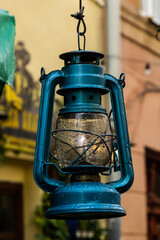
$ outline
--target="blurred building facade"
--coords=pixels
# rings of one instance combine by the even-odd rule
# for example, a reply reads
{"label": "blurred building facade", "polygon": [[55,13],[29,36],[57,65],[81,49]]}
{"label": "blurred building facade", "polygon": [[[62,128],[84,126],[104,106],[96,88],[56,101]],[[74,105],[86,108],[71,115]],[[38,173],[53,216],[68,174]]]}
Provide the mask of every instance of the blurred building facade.
{"label": "blurred building facade", "polygon": [[122,240],[147,240],[160,239],[160,188],[159,184],[160,168],[160,98],[160,81],[159,77],[160,67],[160,43],[156,38],[156,34],[160,20],[160,16],[157,11],[160,8],[159,1],[122,0],[121,13],[121,61],[122,71],[126,73],[126,78],[125,99],[129,129],[132,146],[132,154],[135,173],[135,180],[133,186],[128,193],[123,196],[122,201],[123,205],[127,211],[127,216],[122,221]]}
{"label": "blurred building facade", "polygon": [[[124,90],[129,130],[132,144],[132,153],[135,172],[135,179],[134,184],[130,191],[122,197],[122,206],[127,210],[127,216],[122,219],[119,239],[126,240],[146,240],[159,239],[160,233],[160,207],[159,202],[160,192],[159,187],[160,165],[160,94],[159,70],[160,64],[160,44],[156,38],[157,25],[160,21],[153,1],[134,0],[110,0],[106,1],[100,0],[85,0],[85,19],[87,27],[87,50],[91,50],[106,53],[106,63],[109,73],[118,77],[122,71],[126,73],[126,86]],[[45,67],[47,73],[53,70],[62,69],[63,63],[58,57],[61,53],[77,49],[76,21],[69,15],[78,11],[78,0],[50,0],[46,1],[16,0],[1,0],[1,8],[7,10],[16,17],[16,68],[14,89],[12,90],[6,87],[4,95],[1,100],[0,110],[8,114],[7,120],[1,121],[1,126],[5,133],[5,149],[4,158],[0,167],[0,191],[1,195],[0,200],[4,205],[4,209],[8,209],[8,213],[16,211],[17,215],[10,216],[10,221],[19,223],[14,226],[10,225],[5,229],[5,221],[0,231],[0,239],[7,239],[32,240],[37,232],[33,219],[36,206],[40,204],[42,191],[35,185],[33,178],[33,166],[35,142],[38,114],[40,90],[39,76],[41,67]],[[106,3],[106,11],[104,8]]]}
{"label": "blurred building facade", "polygon": [[[2,143],[4,155],[0,168],[0,239],[32,240],[35,239],[35,235],[38,231],[34,222],[34,212],[36,207],[40,204],[42,192],[36,185],[33,179],[33,164],[38,115],[40,91],[40,85],[39,80],[41,66],[45,67],[46,73],[63,68],[63,62],[59,59],[59,55],[65,52],[78,49],[77,34],[76,30],[78,22],[69,16],[79,10],[79,1],[71,0],[70,1],[62,0],[35,1],[28,0],[18,1],[2,0],[0,7],[8,11],[15,16],[16,24],[16,44],[15,48],[16,60],[16,68],[14,86],[13,90],[6,86],[3,96],[0,101],[0,113],[6,114],[7,118],[0,121],[4,139]],[[100,52],[104,52],[103,29],[103,1],[86,0],[85,3],[85,19],[87,27],[87,49]]]}

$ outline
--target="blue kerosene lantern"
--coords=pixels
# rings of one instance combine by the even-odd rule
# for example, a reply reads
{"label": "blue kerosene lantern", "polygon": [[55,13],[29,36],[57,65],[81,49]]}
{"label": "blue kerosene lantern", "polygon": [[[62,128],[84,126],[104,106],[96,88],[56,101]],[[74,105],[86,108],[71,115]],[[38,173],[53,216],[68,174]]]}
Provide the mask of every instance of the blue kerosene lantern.
{"label": "blue kerosene lantern", "polygon": [[[120,195],[128,190],[131,186],[134,178],[130,147],[123,94],[124,80],[124,75],[118,79],[110,75],[104,73],[103,67],[99,66],[100,60],[104,57],[102,53],[80,50],[63,54],[59,57],[64,60],[65,65],[61,71],[54,71],[46,75],[43,69],[41,79],[42,87],[39,116],[34,167],[34,177],[38,186],[45,191],[51,194],[51,207],[46,214],[47,218],[64,219],[93,219],[125,216],[126,212],[120,205]],[[52,156],[53,161],[49,158],[52,123],[55,89],[59,84],[58,94],[64,96],[64,107],[60,109],[56,125],[56,129],[52,134],[55,141],[55,145]],[[101,96],[110,92],[115,130],[115,134],[112,133],[110,119],[106,111],[101,104]],[[69,176],[67,182],[60,181],[49,177],[48,168],[52,165],[56,167],[59,172]],[[118,172],[119,178],[113,182],[101,183],[101,175],[111,176]]]}

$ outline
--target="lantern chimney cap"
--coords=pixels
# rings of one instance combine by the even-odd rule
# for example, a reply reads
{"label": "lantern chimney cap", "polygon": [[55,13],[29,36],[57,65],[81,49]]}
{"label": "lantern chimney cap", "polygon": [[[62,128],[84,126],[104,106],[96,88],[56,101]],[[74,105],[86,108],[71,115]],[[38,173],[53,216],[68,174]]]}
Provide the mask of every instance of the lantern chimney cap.
{"label": "lantern chimney cap", "polygon": [[62,54],[58,57],[60,57],[60,59],[64,60],[65,64],[65,66],[67,66],[73,64],[92,64],[99,65],[100,61],[104,56],[103,54],[96,52],[90,51],[86,51],[82,50],[80,51],[73,51]]}

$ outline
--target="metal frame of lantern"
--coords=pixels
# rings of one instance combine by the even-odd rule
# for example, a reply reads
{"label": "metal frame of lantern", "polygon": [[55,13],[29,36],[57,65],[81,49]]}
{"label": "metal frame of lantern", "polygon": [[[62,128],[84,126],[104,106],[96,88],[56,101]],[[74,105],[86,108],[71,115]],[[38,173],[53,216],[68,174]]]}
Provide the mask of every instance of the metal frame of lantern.
{"label": "metal frame of lantern", "polygon": [[[54,71],[46,75],[43,68],[40,80],[42,84],[42,88],[40,106],[34,166],[34,177],[37,184],[43,190],[52,194],[51,207],[47,212],[47,217],[61,219],[81,219],[118,217],[126,215],[125,211],[120,205],[120,194],[125,192],[131,187],[134,178],[127,124],[123,95],[124,79],[124,75],[117,79],[110,75],[104,73],[103,69],[99,64],[101,58],[103,58],[103,54],[87,51],[76,51],[67,53],[61,55],[60,58],[64,60],[65,64],[61,71]],[[76,165],[77,161],[76,159],[70,167],[59,168],[57,157],[51,154],[52,158],[56,160],[57,164],[49,160],[50,146],[54,100],[55,94],[55,87],[60,84],[60,89],[56,92],[64,97],[64,107],[60,109],[59,114],[83,112],[99,113],[106,114],[106,110],[101,105],[101,96],[110,92],[115,130],[116,134],[110,136],[113,143],[112,148],[114,158],[107,166],[87,165]],[[48,176],[48,165],[53,165],[57,168],[59,172],[66,174],[72,174],[72,176],[79,174],[93,174],[98,173],[106,175],[111,175],[113,171],[116,172],[118,171],[122,174],[119,180],[105,184],[98,182],[72,182],[67,184],[64,182],[53,179]],[[89,144],[79,158],[80,159],[91,146]],[[96,139],[100,138],[103,142],[103,134],[94,137]],[[94,98],[94,102],[88,100],[91,93]],[[73,99],[71,96],[76,94],[77,97]],[[75,131],[73,128],[66,131]],[[115,151],[118,150],[118,157]],[[56,130],[52,134],[56,134]],[[91,145],[95,144],[92,141]]]}

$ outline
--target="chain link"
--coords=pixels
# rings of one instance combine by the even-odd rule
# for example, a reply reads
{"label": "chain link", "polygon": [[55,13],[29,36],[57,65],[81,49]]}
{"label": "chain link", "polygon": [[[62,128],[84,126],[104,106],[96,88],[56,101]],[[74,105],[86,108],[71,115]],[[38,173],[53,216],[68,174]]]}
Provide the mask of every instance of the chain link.
{"label": "chain link", "polygon": [[[86,25],[84,21],[84,7],[82,7],[82,0],[80,0],[79,5],[79,12],[76,13],[71,15],[73,17],[78,20],[77,30],[78,36],[78,47],[79,51],[81,50],[85,50],[86,40],[85,34],[86,32]],[[83,42],[84,40],[83,47],[82,49],[81,47],[80,38],[83,37]],[[83,27],[83,31],[80,31],[81,26]]]}

